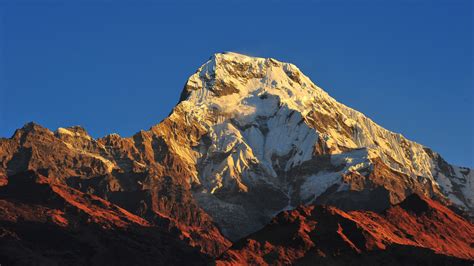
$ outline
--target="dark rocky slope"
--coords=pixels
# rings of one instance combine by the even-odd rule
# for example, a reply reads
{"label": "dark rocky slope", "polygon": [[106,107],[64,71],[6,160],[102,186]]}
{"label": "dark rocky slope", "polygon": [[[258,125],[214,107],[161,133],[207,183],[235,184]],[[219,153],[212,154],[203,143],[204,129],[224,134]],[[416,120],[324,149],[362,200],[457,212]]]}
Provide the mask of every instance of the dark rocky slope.
{"label": "dark rocky slope", "polygon": [[211,261],[209,257],[179,238],[178,232],[168,232],[129,212],[96,196],[88,195],[30,171],[10,177],[9,184],[0,188],[0,261],[2,265],[191,265],[204,265]]}

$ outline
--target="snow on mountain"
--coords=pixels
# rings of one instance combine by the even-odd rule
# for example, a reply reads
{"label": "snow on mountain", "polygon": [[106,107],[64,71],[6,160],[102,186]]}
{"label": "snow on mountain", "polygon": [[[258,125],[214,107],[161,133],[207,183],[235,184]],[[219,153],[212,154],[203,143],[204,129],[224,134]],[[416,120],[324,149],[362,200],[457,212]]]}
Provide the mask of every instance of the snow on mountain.
{"label": "snow on mountain", "polygon": [[[298,204],[313,202],[330,188],[337,192],[352,190],[370,190],[377,186],[382,186],[390,192],[390,202],[397,203],[413,192],[421,192],[430,197],[447,198],[456,206],[472,213],[474,200],[472,191],[473,177],[470,169],[450,166],[437,154],[425,147],[402,136],[384,129],[362,114],[338,102],[317,86],[294,65],[270,59],[251,57],[235,53],[220,53],[214,55],[189,78],[183,91],[181,101],[175,109],[191,123],[198,122],[205,132],[198,145],[189,148],[186,154],[193,154],[197,172],[195,181],[201,187],[193,192],[199,203],[217,222],[227,234],[234,238],[254,230],[269,219],[274,213]],[[377,165],[384,165],[392,175],[400,174],[403,184],[396,188],[382,180],[370,185],[354,187],[355,181],[344,177],[356,173],[367,179]],[[254,210],[256,201],[272,201],[257,207],[261,212]],[[240,224],[235,222],[236,216],[250,222]]]}
{"label": "snow on mountain", "polygon": [[182,93],[180,101],[167,118],[147,131],[141,131],[127,139],[114,134],[95,140],[81,127],[59,128],[55,133],[33,123],[27,124],[9,139],[0,139],[0,184],[6,184],[10,176],[29,170],[34,170],[63,184],[100,197],[165,227],[178,230],[181,237],[207,254],[218,255],[230,245],[229,239],[236,240],[260,229],[281,211],[293,209],[302,204],[322,204],[333,205],[345,210],[381,210],[402,201],[411,194],[415,193],[453,205],[474,216],[474,183],[472,170],[450,165],[437,153],[400,135],[384,129],[362,114],[338,102],[317,86],[294,65],[271,59],[258,58],[232,53],[220,53],[214,55],[189,78]]}

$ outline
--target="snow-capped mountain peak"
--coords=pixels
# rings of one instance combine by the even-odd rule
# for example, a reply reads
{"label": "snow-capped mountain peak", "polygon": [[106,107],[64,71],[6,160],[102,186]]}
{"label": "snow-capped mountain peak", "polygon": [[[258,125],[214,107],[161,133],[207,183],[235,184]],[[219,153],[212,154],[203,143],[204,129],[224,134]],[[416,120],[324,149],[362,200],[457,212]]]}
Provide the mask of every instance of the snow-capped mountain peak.
{"label": "snow-capped mountain peak", "polygon": [[[269,58],[252,57],[230,52],[215,54],[189,78],[184,88],[182,100],[177,107],[190,123],[198,123],[205,129],[200,144],[187,153],[195,156],[197,181],[202,187],[196,195],[205,209],[221,224],[228,224],[228,210],[232,209],[242,217],[247,215],[248,211],[235,211],[245,205],[230,203],[240,193],[261,193],[262,186],[275,199],[275,203],[262,212],[268,217],[279,211],[303,202],[314,202],[330,189],[336,192],[371,189],[380,186],[389,191],[389,202],[398,203],[414,191],[431,197],[446,198],[464,210],[472,210],[474,201],[472,193],[473,180],[472,172],[451,166],[443,168],[443,159],[429,149],[402,136],[384,129],[362,114],[338,102],[317,86],[294,65]],[[386,175],[375,180],[369,176],[378,170]],[[235,230],[224,226],[224,232]],[[250,219],[264,219],[260,217],[246,217]]]}
{"label": "snow-capped mountain peak", "polygon": [[[283,63],[271,58],[257,58],[234,53],[219,53],[212,56],[210,60],[200,67],[196,73],[189,78],[185,88],[187,100],[197,105],[209,105],[227,113],[253,113],[252,108],[265,113],[266,105],[258,106],[258,102],[251,102],[256,95],[264,100],[266,94],[277,96],[281,102],[287,104],[290,108],[304,111],[308,103],[315,97],[328,97],[327,93],[316,86],[295,66],[289,63]],[[234,111],[232,110],[244,108],[244,110]]]}

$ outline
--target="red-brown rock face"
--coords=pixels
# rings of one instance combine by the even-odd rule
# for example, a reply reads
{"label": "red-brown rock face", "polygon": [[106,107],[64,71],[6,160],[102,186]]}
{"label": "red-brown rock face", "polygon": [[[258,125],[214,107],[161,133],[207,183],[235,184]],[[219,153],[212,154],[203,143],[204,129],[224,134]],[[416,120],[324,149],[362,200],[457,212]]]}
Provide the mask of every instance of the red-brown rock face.
{"label": "red-brown rock face", "polygon": [[207,263],[209,258],[185,242],[180,240],[176,233],[171,233],[153,225],[148,221],[96,196],[83,193],[36,173],[30,171],[10,177],[8,185],[0,187],[0,261],[6,265],[139,265],[185,265],[194,264],[203,265]]}
{"label": "red-brown rock face", "polygon": [[95,140],[88,136],[85,130],[75,127],[67,129],[59,129],[54,133],[34,123],[30,123],[19,129],[11,139],[1,139],[0,144],[0,152],[3,158],[1,170],[4,184],[9,183],[10,176],[30,170],[37,171],[56,183],[85,192],[85,195],[94,195],[113,203],[165,230],[179,232],[179,238],[202,250],[204,254],[218,255],[230,245],[230,241],[223,237],[208,215],[197,206],[192,197],[188,180],[190,176],[188,168],[192,167],[169,151],[166,143],[161,136],[150,131],[141,131],[131,138],[121,138],[116,135],[111,135],[99,140]]}
{"label": "red-brown rock face", "polygon": [[467,263],[474,260],[474,225],[438,202],[414,194],[406,199],[401,203],[379,213],[367,211],[355,211],[345,212],[334,207],[324,206],[302,206],[292,211],[285,211],[274,218],[269,225],[234,244],[218,261],[218,265],[281,265],[315,263],[334,265],[351,263],[358,265],[364,262],[375,266],[382,263],[393,264],[414,263],[440,265],[447,263]]}

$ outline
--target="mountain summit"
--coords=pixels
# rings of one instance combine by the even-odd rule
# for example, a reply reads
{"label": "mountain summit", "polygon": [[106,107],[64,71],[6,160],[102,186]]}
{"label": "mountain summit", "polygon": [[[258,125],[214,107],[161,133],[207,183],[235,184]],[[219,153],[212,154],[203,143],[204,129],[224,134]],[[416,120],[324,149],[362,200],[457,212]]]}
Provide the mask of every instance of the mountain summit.
{"label": "mountain summit", "polygon": [[[257,58],[234,53],[219,53],[214,55],[187,80],[179,102],[168,117],[158,124],[129,138],[122,138],[116,134],[93,140],[82,127],[60,128],[53,132],[32,122],[17,130],[10,139],[0,139],[0,187],[16,184],[8,181],[28,171],[33,178],[47,179],[51,186],[74,190],[74,195],[93,195],[127,211],[127,216],[145,219],[147,226],[158,227],[160,232],[167,232],[185,243],[180,248],[194,247],[207,256],[216,257],[231,246],[232,242],[260,230],[280,212],[295,209],[302,205],[330,205],[347,212],[355,210],[380,212],[400,203],[414,193],[449,206],[474,217],[474,175],[471,169],[451,165],[430,149],[383,128],[362,114],[338,102],[317,86],[294,65],[269,58]],[[50,209],[57,205],[49,202],[44,208]],[[7,202],[10,209],[13,203]]]}
{"label": "mountain summit", "polygon": [[[196,177],[191,181],[201,186],[193,192],[200,204],[222,227],[225,233],[237,238],[254,230],[279,211],[293,208],[299,204],[318,203],[330,203],[349,209],[357,208],[382,209],[399,202],[412,193],[417,193],[448,202],[472,214],[474,198],[473,174],[470,169],[452,166],[447,163],[435,152],[398,134],[386,130],[359,112],[339,103],[317,86],[293,64],[280,62],[274,59],[256,58],[234,53],[221,53],[213,56],[189,78],[183,91],[181,101],[176,110],[189,126],[198,124],[204,132],[196,146],[191,145],[185,154],[191,154],[196,165]],[[248,232],[244,229],[249,222]]]}

